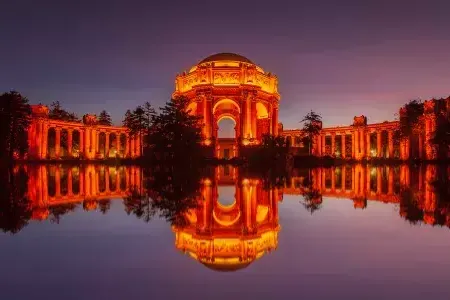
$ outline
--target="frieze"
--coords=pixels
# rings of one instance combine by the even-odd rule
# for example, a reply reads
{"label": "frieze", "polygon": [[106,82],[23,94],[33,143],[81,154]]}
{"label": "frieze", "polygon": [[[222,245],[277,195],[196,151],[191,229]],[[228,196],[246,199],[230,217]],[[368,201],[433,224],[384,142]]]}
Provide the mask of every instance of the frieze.
{"label": "frieze", "polygon": [[239,84],[240,82],[240,73],[236,72],[215,72],[214,75],[214,84]]}

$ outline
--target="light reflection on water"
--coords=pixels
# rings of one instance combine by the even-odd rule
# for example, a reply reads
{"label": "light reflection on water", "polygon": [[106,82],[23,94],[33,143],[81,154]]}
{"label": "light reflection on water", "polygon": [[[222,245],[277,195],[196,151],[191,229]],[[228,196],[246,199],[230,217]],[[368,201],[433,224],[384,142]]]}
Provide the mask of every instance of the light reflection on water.
{"label": "light reflection on water", "polygon": [[132,298],[139,299],[177,297],[247,298],[247,292],[261,299],[286,298],[328,299],[344,297],[370,299],[424,298],[422,293],[435,299],[445,299],[449,289],[445,279],[450,274],[449,249],[450,205],[447,168],[429,165],[419,167],[397,166],[364,167],[360,165],[296,170],[287,177],[272,181],[267,178],[244,176],[235,168],[219,167],[202,175],[193,187],[190,181],[162,183],[148,170],[132,167],[89,166],[82,167],[44,166],[16,167],[14,189],[7,185],[12,177],[5,178],[0,213],[0,223],[5,234],[0,236],[1,258],[0,285],[6,300],[40,296],[44,299],[115,299]]}

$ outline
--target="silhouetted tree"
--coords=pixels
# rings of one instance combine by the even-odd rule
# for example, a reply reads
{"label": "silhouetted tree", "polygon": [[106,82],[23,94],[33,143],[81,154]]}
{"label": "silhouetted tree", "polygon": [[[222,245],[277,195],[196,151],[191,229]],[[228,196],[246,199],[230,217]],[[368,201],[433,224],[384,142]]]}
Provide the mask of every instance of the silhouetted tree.
{"label": "silhouetted tree", "polygon": [[141,141],[141,153],[143,153],[144,146],[148,143],[146,137],[149,131],[152,126],[152,122],[155,115],[155,111],[149,102],[145,102],[144,106],[137,106],[133,111],[127,110],[123,123],[123,125],[129,129],[131,136],[139,136]]}
{"label": "silhouetted tree", "polygon": [[183,163],[187,165],[198,163],[202,156],[202,148],[201,143],[202,137],[201,130],[200,117],[191,115],[187,110],[189,101],[186,97],[181,97],[168,102],[161,108],[161,112],[153,117],[152,126],[148,136],[148,145],[151,150],[149,153],[153,159],[170,161],[170,164],[179,164]]}
{"label": "silhouetted tree", "polygon": [[306,114],[304,118],[299,122],[304,124],[302,129],[304,134],[303,140],[304,143],[308,145],[309,150],[308,151],[310,156],[311,154],[311,150],[315,139],[314,138],[320,133],[322,126],[322,119],[320,115],[315,112],[311,110],[310,112]]}
{"label": "silhouetted tree", "polygon": [[12,162],[15,152],[17,155],[24,154],[28,149],[27,132],[31,119],[31,109],[28,103],[28,99],[15,91],[10,91],[12,92],[5,93],[0,96],[0,157],[3,161],[7,160]]}
{"label": "silhouetted tree", "polygon": [[98,120],[98,124],[103,125],[110,126],[112,125],[112,121],[111,117],[107,111],[106,110],[102,110],[99,115]]}
{"label": "silhouetted tree", "polygon": [[437,123],[436,130],[432,133],[432,137],[429,141],[429,143],[438,147],[439,157],[443,158],[447,157],[449,151],[450,143],[450,116],[446,114],[443,114],[437,117]]}
{"label": "silhouetted tree", "polygon": [[401,139],[405,138],[417,133],[421,132],[423,129],[423,122],[422,122],[424,110],[424,105],[421,100],[415,99],[417,100],[411,100],[400,109],[405,112],[398,116],[399,121],[397,131],[397,137]]}
{"label": "silhouetted tree", "polygon": [[13,234],[17,233],[28,224],[32,214],[32,209],[31,204],[27,196],[27,184],[28,176],[23,168],[19,168],[17,172],[15,173],[12,168],[0,168],[0,228],[5,232],[9,232]]}
{"label": "silhouetted tree", "polygon": [[55,101],[50,105],[49,116],[50,119],[60,120],[70,122],[80,122],[79,118],[75,114],[64,109],[62,107],[59,101]]}

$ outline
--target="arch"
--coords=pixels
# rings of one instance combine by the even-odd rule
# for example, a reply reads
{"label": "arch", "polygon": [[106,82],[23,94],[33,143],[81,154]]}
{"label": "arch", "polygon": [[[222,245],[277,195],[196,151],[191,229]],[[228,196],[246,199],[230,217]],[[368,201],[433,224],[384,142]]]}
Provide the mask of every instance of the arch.
{"label": "arch", "polygon": [[215,113],[217,108],[218,109],[221,106],[225,106],[221,109],[228,110],[232,110],[234,107],[240,114],[240,109],[239,105],[235,101],[231,99],[225,98],[226,99],[222,99],[216,102],[213,107],[213,113]]}
{"label": "arch", "polygon": [[268,117],[269,115],[267,107],[262,103],[261,102],[257,102],[256,105],[256,113],[257,119],[269,118]]}

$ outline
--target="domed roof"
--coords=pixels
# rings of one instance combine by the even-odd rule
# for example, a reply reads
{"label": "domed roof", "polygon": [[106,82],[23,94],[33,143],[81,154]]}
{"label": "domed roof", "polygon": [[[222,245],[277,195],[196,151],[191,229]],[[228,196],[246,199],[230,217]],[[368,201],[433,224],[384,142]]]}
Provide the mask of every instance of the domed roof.
{"label": "domed roof", "polygon": [[200,64],[208,62],[219,61],[234,61],[243,62],[251,64],[255,64],[252,61],[245,57],[238,54],[232,53],[218,53],[207,57],[198,63]]}

